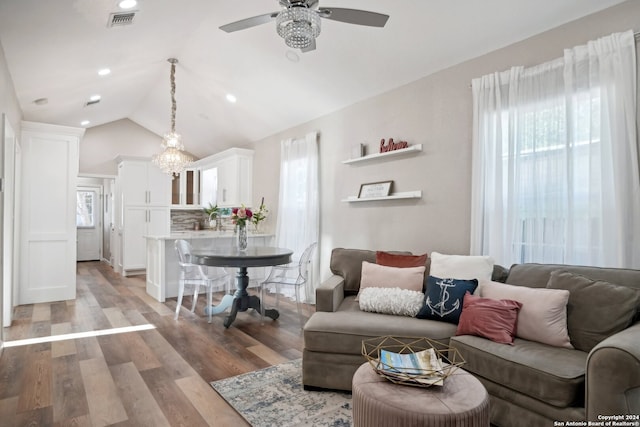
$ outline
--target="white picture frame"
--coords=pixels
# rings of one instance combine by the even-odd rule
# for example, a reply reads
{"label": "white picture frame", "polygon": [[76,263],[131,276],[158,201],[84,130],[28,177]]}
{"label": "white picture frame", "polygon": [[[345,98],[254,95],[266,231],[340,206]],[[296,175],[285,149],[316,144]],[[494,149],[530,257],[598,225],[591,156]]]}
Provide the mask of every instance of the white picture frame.
{"label": "white picture frame", "polygon": [[364,198],[369,198],[386,197],[390,195],[393,181],[381,181],[383,182],[378,182],[361,184],[358,196],[359,199]]}

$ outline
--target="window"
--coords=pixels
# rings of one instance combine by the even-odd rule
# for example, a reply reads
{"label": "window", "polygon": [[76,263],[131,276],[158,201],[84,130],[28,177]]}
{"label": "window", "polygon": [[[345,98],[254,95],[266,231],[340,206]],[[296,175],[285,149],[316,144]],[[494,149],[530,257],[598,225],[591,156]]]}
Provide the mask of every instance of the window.
{"label": "window", "polygon": [[637,268],[640,264],[640,250],[629,243],[640,238],[640,174],[638,170],[638,145],[635,119],[635,42],[631,32],[613,35],[566,51],[563,58],[531,68],[515,67],[510,70],[481,77],[473,80],[474,119],[471,253],[491,255],[502,265],[529,262],[571,264]]}
{"label": "window", "polygon": [[[568,121],[564,97],[557,97],[524,107],[520,120],[522,130],[510,151],[507,135],[503,137],[502,164],[506,171],[513,164],[515,215],[516,219],[512,249],[513,262],[553,262],[566,263],[568,258],[567,250],[571,246],[573,262],[584,264],[590,262],[590,254],[599,252],[599,239],[580,239],[587,235],[597,236],[602,234],[600,210],[589,210],[591,198],[601,192],[598,175],[592,171],[592,164],[600,164],[600,105],[599,90],[595,89],[590,96],[577,95],[572,97],[573,110],[578,117]],[[590,233],[575,235],[573,245],[567,245],[566,239],[571,237],[569,228],[580,230],[591,228]],[[574,123],[575,139],[568,138],[567,127],[569,122]],[[503,126],[509,126],[508,111],[502,111]],[[508,173],[503,178],[503,188],[510,188]]]}
{"label": "window", "polygon": [[94,212],[96,204],[96,191],[82,191],[78,190],[77,195],[76,224],[78,228],[91,228],[95,227],[95,216]]}
{"label": "window", "polygon": [[[308,246],[318,241],[319,233],[319,158],[316,132],[311,132],[303,138],[284,140],[281,144],[281,154],[279,199],[276,230],[276,246],[285,247],[295,251],[291,259],[298,260]],[[304,288],[300,290],[300,301],[314,302],[315,290],[318,283],[318,275],[317,268],[312,268],[309,279]],[[317,250],[311,263],[317,266]]]}

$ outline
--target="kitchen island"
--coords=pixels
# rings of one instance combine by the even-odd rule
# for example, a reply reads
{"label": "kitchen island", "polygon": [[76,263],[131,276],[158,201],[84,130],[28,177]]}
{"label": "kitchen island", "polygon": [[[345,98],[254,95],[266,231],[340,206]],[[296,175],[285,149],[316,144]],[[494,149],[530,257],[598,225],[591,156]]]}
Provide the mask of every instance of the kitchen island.
{"label": "kitchen island", "polygon": [[[180,239],[186,240],[191,244],[193,251],[217,248],[232,247],[236,245],[237,234],[227,231],[223,232],[208,230],[200,231],[178,231],[162,236],[145,236],[147,243],[146,266],[146,292],[161,303],[167,298],[177,297],[178,293],[179,268],[177,254],[174,247],[175,240]],[[274,242],[274,234],[256,234],[248,233],[249,246],[272,246]],[[261,278],[265,276],[263,267],[252,269],[251,278]],[[231,278],[235,277],[235,269],[227,268]]]}

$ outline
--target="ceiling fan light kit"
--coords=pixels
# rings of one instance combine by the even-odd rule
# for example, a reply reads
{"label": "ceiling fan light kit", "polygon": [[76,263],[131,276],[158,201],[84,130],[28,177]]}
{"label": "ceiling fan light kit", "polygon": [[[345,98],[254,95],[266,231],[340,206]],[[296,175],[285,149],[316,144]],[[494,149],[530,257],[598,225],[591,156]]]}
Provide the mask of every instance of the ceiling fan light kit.
{"label": "ceiling fan light kit", "polygon": [[389,17],[388,15],[362,10],[342,8],[318,8],[318,0],[279,0],[279,4],[284,8],[278,12],[274,12],[248,18],[221,26],[220,29],[226,32],[234,32],[270,22],[275,18],[277,32],[285,41],[286,45],[292,48],[299,48],[303,52],[313,51],[316,47],[315,40],[321,32],[321,18],[345,23],[376,27],[384,27]]}
{"label": "ceiling fan light kit", "polygon": [[282,10],[277,16],[276,20],[278,33],[285,41],[286,45],[292,48],[296,48],[303,49],[309,47],[315,40],[321,32],[321,27],[320,18],[316,11],[305,8],[298,7]]}

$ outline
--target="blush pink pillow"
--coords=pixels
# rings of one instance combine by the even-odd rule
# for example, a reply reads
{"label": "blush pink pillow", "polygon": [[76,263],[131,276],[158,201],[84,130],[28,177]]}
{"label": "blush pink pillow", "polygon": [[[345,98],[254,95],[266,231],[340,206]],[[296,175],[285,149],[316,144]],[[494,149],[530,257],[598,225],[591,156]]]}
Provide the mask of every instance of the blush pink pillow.
{"label": "blush pink pillow", "polygon": [[425,266],[415,267],[407,267],[403,268],[384,266],[363,261],[361,275],[360,290],[368,287],[387,288],[398,288],[422,292],[424,279]]}
{"label": "blush pink pillow", "polygon": [[532,288],[489,281],[481,281],[479,285],[479,295],[486,298],[515,300],[522,304],[518,317],[517,337],[546,344],[557,347],[573,348],[569,338],[567,320],[567,305],[570,291],[566,290],[539,288]]}
{"label": "blush pink pillow", "polygon": [[462,311],[457,328],[456,335],[472,335],[484,337],[498,343],[508,344],[512,344],[516,333],[518,317],[518,312],[522,306],[519,302],[511,300],[496,300],[487,298],[483,298],[472,295],[467,291],[464,297]]}

